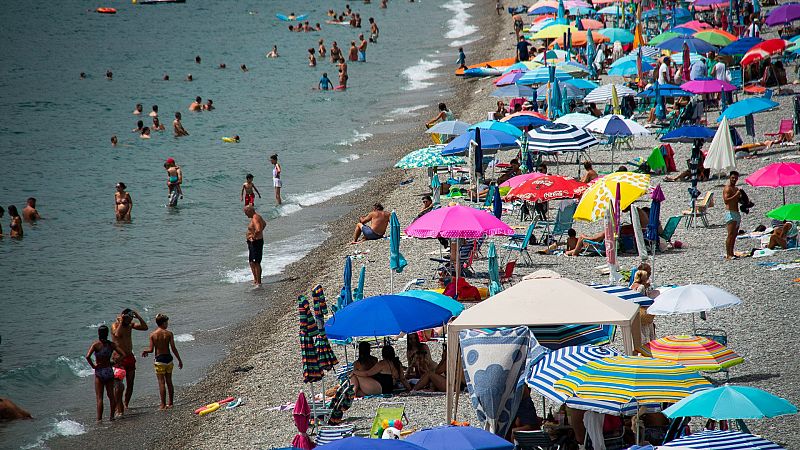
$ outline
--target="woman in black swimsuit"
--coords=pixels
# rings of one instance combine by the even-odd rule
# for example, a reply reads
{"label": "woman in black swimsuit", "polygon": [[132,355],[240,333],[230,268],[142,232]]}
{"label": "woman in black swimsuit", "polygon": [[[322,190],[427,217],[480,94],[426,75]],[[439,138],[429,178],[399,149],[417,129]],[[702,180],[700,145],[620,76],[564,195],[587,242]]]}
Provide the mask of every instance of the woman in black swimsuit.
{"label": "woman in black swimsuit", "polygon": [[[114,374],[111,362],[111,354],[116,351],[123,358],[127,356],[127,352],[120,348],[114,343],[108,339],[109,329],[107,326],[103,325],[98,328],[98,340],[93,342],[86,355],[86,359],[95,372],[95,377],[94,382],[95,386],[97,414],[97,421],[101,422],[103,413],[103,390],[105,390],[110,402],[110,420],[114,421],[114,415],[116,408],[116,400],[114,394]],[[91,359],[94,354],[94,361]]]}
{"label": "woman in black swimsuit", "polygon": [[393,347],[385,345],[382,349],[382,359],[370,369],[365,371],[361,370],[354,370],[351,377],[351,382],[354,388],[357,396],[384,394],[393,393],[395,382],[399,381],[407,390],[411,391],[411,386],[406,380],[402,365],[399,359],[396,355]]}

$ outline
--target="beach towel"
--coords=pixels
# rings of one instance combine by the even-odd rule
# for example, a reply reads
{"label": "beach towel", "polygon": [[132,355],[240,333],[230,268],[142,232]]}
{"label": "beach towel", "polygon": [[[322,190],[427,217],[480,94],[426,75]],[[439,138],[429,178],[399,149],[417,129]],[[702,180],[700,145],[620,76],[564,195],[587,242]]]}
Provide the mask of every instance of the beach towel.
{"label": "beach towel", "polygon": [[677,167],[675,163],[674,156],[674,152],[670,144],[662,144],[661,147],[663,156],[668,172],[673,172],[677,171]]}
{"label": "beach towel", "polygon": [[661,147],[655,147],[646,161],[651,171],[660,174],[666,173],[667,169],[666,163],[661,151]]}

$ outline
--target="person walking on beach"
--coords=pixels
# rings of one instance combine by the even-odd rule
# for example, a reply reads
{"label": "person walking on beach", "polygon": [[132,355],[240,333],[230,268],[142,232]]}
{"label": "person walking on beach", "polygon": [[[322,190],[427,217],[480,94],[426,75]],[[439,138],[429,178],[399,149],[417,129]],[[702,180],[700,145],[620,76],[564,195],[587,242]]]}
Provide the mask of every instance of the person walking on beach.
{"label": "person walking on beach", "polygon": [[111,363],[112,354],[115,352],[123,357],[127,356],[126,351],[113,342],[108,340],[109,330],[105,324],[98,327],[98,340],[94,341],[86,354],[85,358],[95,373],[94,382],[96,398],[97,421],[102,422],[104,404],[103,395],[104,390],[109,399],[110,407],[110,421],[115,420],[115,414],[118,408],[114,391],[114,372]]}
{"label": "person walking on beach", "polygon": [[737,258],[734,253],[735,243],[741,221],[741,215],[739,211],[739,199],[741,195],[741,191],[736,185],[740,174],[736,171],[731,171],[729,177],[729,183],[723,188],[723,200],[726,206],[725,221],[727,230],[726,247],[726,259],[729,260]]}
{"label": "person walking on beach", "polygon": [[366,62],[366,52],[368,43],[363,34],[359,34],[359,39],[360,41],[358,47],[358,61],[361,62]]}
{"label": "person walking on beach", "polygon": [[390,214],[385,211],[381,203],[375,203],[372,210],[368,215],[361,217],[355,227],[353,238],[351,244],[357,244],[361,236],[363,235],[364,240],[375,240],[383,238],[390,219]]}
{"label": "person walking on beach", "polygon": [[[111,326],[112,340],[118,348],[116,351],[117,357],[115,358],[126,371],[126,389],[124,401],[124,405],[117,405],[117,409],[120,414],[123,410],[127,410],[132,396],[134,385],[136,370],[136,360],[133,353],[132,334],[133,330],[145,331],[148,330],[148,326],[143,318],[135,311],[126,307]],[[133,323],[134,317],[138,323]]]}
{"label": "person walking on beach", "polygon": [[175,118],[173,122],[174,133],[175,137],[180,137],[189,135],[188,131],[186,131],[181,122],[181,112],[175,112]]}
{"label": "person walking on beach", "polygon": [[253,205],[256,193],[260,199],[261,197],[260,193],[257,188],[253,183],[254,177],[252,174],[247,174],[245,183],[243,184],[240,197],[241,197],[240,201],[243,201],[247,205]]}
{"label": "person walking on beach", "polygon": [[466,56],[464,52],[463,47],[459,47],[458,52],[458,58],[456,62],[456,63],[459,67],[461,69],[467,70],[468,68],[466,65]]}
{"label": "person walking on beach", "polygon": [[279,206],[282,204],[281,191],[282,183],[281,176],[282,170],[280,165],[278,162],[278,154],[274,154],[270,156],[270,161],[273,166],[272,174],[273,176],[273,184],[275,191],[275,195],[276,201]]}
{"label": "person walking on beach", "polygon": [[34,222],[41,219],[41,217],[36,208],[36,198],[31,197],[27,199],[27,203],[22,212],[22,216],[24,221],[30,222]]}
{"label": "person walking on beach", "polygon": [[253,283],[255,287],[261,287],[261,277],[262,271],[261,264],[263,253],[264,240],[263,233],[266,223],[262,216],[257,213],[253,205],[246,205],[244,208],[244,213],[250,220],[246,233],[246,239],[248,247],[248,260],[254,278]]}
{"label": "person walking on beach", "polygon": [[516,61],[520,62],[529,60],[529,48],[531,44],[527,41],[523,35],[521,35],[518,40],[516,47]]}
{"label": "person walking on beach", "polygon": [[[170,349],[175,355],[175,357],[178,361],[178,368],[182,370],[183,364],[180,356],[175,345],[173,332],[167,330],[169,318],[164,314],[158,314],[155,319],[158,328],[150,334],[149,348],[142,352],[142,357],[145,358],[151,353],[155,352],[154,360],[154,368],[158,382],[159,388],[160,402],[159,411],[173,407],[174,393],[174,389],[172,379],[172,374],[174,366],[173,359]],[[169,402],[166,401],[167,391],[169,395]]]}

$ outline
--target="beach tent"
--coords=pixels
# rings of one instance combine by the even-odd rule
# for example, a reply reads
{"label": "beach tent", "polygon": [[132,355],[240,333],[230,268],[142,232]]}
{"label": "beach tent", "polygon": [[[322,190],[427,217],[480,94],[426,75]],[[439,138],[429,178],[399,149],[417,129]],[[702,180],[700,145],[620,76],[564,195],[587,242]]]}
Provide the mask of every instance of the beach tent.
{"label": "beach tent", "polygon": [[[547,270],[540,270],[524,277],[522,281],[485,301],[465,311],[447,326],[448,336],[456,336],[461,330],[472,329],[526,326],[547,326],[567,324],[616,325],[621,331],[626,354],[633,354],[635,348],[641,348],[639,306],[576,281],[561,277],[558,273]],[[456,384],[458,377],[448,377],[447,394],[447,422],[453,421],[457,408]],[[448,346],[447,363],[448,373],[458,373],[461,348],[456,344]]]}

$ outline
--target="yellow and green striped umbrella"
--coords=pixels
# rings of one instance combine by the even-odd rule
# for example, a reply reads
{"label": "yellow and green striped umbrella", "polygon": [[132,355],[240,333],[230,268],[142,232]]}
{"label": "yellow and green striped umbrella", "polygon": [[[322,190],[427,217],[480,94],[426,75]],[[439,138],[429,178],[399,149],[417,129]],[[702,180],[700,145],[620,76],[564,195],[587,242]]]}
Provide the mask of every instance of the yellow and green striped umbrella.
{"label": "yellow and green striped umbrella", "polygon": [[673,335],[650,341],[649,346],[653,357],[672,362],[697,370],[715,371],[731,367],[744,362],[743,358],[725,346],[705,337],[682,335]]}
{"label": "yellow and green striped umbrella", "polygon": [[554,385],[555,390],[571,397],[608,401],[623,404],[635,401],[641,403],[657,403],[666,402],[673,403],[693,393],[714,387],[694,370],[668,361],[638,356],[616,356],[593,361],[569,373]]}

